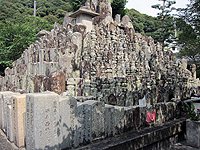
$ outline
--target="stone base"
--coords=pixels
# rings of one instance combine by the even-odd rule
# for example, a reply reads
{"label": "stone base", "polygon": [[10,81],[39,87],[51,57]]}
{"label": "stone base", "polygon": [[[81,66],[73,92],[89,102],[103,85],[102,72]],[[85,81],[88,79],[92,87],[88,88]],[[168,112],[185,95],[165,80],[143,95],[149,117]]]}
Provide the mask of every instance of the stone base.
{"label": "stone base", "polygon": [[186,122],[186,130],[187,140],[187,144],[192,146],[195,147],[200,148],[200,121],[192,121],[189,119],[187,119]]}
{"label": "stone base", "polygon": [[124,149],[128,150],[135,149],[147,150],[152,149],[171,149],[176,142],[177,144],[180,138],[181,137],[178,137],[183,135],[185,131],[185,124],[186,118],[181,118],[176,120],[168,122],[161,126],[156,126],[139,131],[131,132],[124,134],[119,137],[107,139],[90,145],[78,148],[77,150],[81,150],[92,149],[90,150],[100,149],[119,150]]}

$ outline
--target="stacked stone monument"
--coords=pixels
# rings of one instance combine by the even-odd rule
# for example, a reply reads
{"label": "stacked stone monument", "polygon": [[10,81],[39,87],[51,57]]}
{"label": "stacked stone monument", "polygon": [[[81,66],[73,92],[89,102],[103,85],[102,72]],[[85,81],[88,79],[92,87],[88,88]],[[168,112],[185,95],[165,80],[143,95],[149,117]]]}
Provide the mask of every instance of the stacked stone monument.
{"label": "stacked stone monument", "polygon": [[193,95],[198,94],[199,79],[196,79],[196,73],[194,64],[191,73],[187,68],[187,60],[183,59],[181,62],[177,62],[171,51],[163,51],[161,43],[154,43],[153,38],[145,36],[135,32],[131,21],[128,16],[123,16],[121,21],[118,14],[113,21],[110,0],[89,0],[76,12],[66,14],[62,26],[56,23],[51,31],[40,31],[37,35],[40,39],[26,49],[20,58],[13,62],[13,69],[5,68],[5,76],[0,78],[1,90],[0,111],[0,127],[6,134],[9,140],[20,147],[26,146],[27,149],[57,149],[77,147],[99,140],[118,135],[131,130],[142,130],[146,125],[146,112],[156,109],[156,118],[155,124],[163,123],[180,117],[180,109],[179,105],[182,100],[189,98]]}

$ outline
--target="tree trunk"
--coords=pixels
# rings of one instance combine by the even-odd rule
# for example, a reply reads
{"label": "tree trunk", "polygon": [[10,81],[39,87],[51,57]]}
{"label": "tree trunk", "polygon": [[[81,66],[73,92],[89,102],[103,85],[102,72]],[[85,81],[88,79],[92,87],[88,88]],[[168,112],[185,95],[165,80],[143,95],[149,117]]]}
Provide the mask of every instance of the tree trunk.
{"label": "tree trunk", "polygon": [[36,16],[36,0],[34,0],[34,16]]}

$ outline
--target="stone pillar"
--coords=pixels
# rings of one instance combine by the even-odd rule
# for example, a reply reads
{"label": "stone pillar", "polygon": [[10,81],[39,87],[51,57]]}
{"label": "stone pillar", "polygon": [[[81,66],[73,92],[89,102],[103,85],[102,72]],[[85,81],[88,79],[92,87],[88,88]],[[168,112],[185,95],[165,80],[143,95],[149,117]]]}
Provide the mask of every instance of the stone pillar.
{"label": "stone pillar", "polygon": [[3,94],[8,93],[14,93],[10,91],[3,91],[5,92],[0,92],[0,128],[3,129],[4,125],[3,126],[4,122],[4,110],[3,112],[4,108],[2,96]]}
{"label": "stone pillar", "polygon": [[5,132],[7,135],[7,123],[10,122],[8,123],[12,122],[9,120],[7,120],[11,118],[7,118],[7,105],[11,105],[12,103],[12,99],[10,98],[14,95],[20,94],[21,93],[16,93],[10,92],[12,93],[6,93],[2,94],[2,98],[3,110],[3,117],[2,128]]}
{"label": "stone pillar", "polygon": [[13,137],[14,132],[13,128],[14,130],[13,123],[13,117],[12,119],[13,116],[12,105],[8,105],[6,106],[7,108],[7,115],[6,113],[7,117],[7,127],[6,125],[7,133],[7,137],[10,142],[13,142],[14,141],[14,137],[13,139],[14,135]]}
{"label": "stone pillar", "polygon": [[196,65],[195,64],[191,64],[190,68],[192,75],[193,78],[196,79]]}
{"label": "stone pillar", "polygon": [[23,95],[14,95],[11,97],[12,101],[12,105],[13,119],[13,128],[14,126],[13,134],[14,144],[15,142],[16,146],[20,147],[24,147],[25,145],[25,120],[26,104],[26,94],[21,94]]}
{"label": "stone pillar", "polygon": [[84,144],[91,143],[92,141],[92,133],[91,135],[92,128],[91,123],[92,125],[92,120],[91,118],[92,114],[91,105],[90,105],[85,102],[81,103],[80,101],[77,106],[78,106],[77,109],[77,124],[78,122],[77,127],[77,142],[80,144]]}
{"label": "stone pillar", "polygon": [[77,132],[75,127],[76,127],[77,120],[76,115],[77,117],[77,102],[73,97],[69,96],[60,96],[59,103],[59,130],[58,134],[60,149],[65,148],[71,148],[72,146],[76,146],[78,145],[76,141],[75,143],[76,140],[74,140],[76,137],[76,132]]}
{"label": "stone pillar", "polygon": [[115,118],[114,110],[114,106],[110,105],[107,105],[106,103],[105,108],[105,121],[104,119],[105,123],[104,122],[105,126],[105,137],[110,137],[114,136],[115,132],[115,121],[114,116]]}
{"label": "stone pillar", "polygon": [[26,148],[27,150],[36,149],[59,149],[58,134],[58,130],[59,128],[57,122],[58,124],[58,119],[59,114],[58,103],[59,97],[56,93],[50,92],[45,92],[41,93],[30,93],[26,95]]}
{"label": "stone pillar", "polygon": [[87,104],[91,106],[91,123],[92,121],[91,125],[92,141],[93,141],[104,138],[105,134],[105,127],[104,122],[105,116],[104,112],[105,114],[105,104],[103,102],[99,101],[87,100],[89,101],[84,102],[84,104]]}

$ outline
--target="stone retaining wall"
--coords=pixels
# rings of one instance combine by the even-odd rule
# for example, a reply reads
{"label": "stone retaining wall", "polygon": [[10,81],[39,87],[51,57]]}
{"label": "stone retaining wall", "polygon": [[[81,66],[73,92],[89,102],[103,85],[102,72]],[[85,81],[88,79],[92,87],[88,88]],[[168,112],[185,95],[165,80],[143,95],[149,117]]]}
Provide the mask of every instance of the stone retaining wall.
{"label": "stone retaining wall", "polygon": [[[6,108],[8,111],[3,111],[0,117],[2,121],[1,128],[6,134],[9,140],[14,143],[19,147],[24,147],[26,144],[26,149],[43,149],[47,148],[49,149],[53,148],[57,149],[68,148],[76,148],[97,141],[106,139],[110,137],[114,137],[130,131],[140,131],[147,127],[151,127],[153,124],[158,125],[181,117],[181,101],[175,100],[171,102],[162,103],[158,103],[147,108],[145,105],[140,105],[129,107],[108,105],[91,97],[74,97],[71,95],[67,95],[63,92],[60,96],[53,92],[34,93],[24,94],[9,92],[1,92],[1,108]],[[153,123],[146,123],[146,117],[147,111],[151,111],[156,109],[156,121]],[[9,101],[9,103],[5,103],[5,101]]]}

